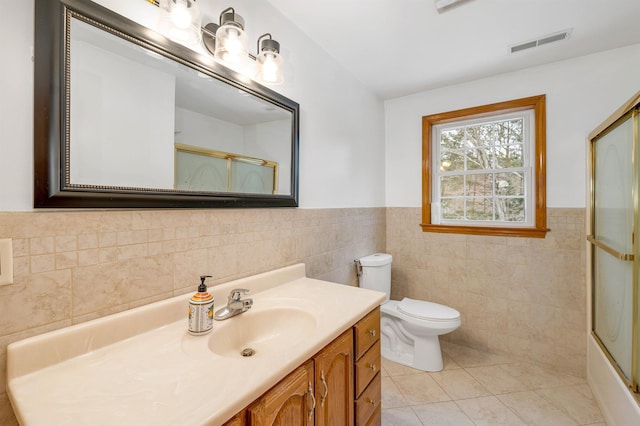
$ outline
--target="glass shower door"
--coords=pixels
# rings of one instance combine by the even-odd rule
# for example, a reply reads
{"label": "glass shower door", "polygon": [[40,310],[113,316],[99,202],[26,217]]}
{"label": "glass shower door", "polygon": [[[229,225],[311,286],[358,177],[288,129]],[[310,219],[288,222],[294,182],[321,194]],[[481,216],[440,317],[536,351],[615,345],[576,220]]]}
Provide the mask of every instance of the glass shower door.
{"label": "glass shower door", "polygon": [[593,331],[629,385],[633,382],[633,345],[634,283],[636,279],[634,275],[634,190],[634,114],[627,114],[602,136],[593,141],[593,211],[593,235],[589,238],[593,245]]}

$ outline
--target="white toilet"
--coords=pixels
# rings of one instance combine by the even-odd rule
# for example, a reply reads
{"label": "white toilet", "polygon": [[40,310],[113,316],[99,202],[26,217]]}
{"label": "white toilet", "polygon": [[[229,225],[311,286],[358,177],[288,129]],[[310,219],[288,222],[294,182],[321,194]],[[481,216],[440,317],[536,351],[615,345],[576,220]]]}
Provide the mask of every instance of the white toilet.
{"label": "white toilet", "polygon": [[443,363],[438,336],[453,331],[461,325],[460,313],[456,310],[447,306],[425,301],[405,298],[401,301],[389,300],[391,280],[391,266],[392,258],[391,254],[377,253],[356,260],[360,287],[384,292],[388,295],[386,301],[381,304],[381,353],[383,358],[424,371],[439,371],[443,369]]}

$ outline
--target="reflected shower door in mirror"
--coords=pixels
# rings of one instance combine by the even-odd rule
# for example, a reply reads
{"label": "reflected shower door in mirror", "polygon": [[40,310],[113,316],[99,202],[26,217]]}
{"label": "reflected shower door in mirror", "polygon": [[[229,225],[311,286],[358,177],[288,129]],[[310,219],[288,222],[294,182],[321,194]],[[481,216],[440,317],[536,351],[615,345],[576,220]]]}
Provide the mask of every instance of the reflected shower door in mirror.
{"label": "reflected shower door in mirror", "polygon": [[[211,58],[185,48],[94,3],[74,0],[36,0],[36,21],[47,21],[45,25],[36,24],[36,139],[36,168],[35,207],[257,207],[298,206],[298,104],[220,65]],[[38,115],[45,106],[53,113],[48,120],[39,120]],[[59,76],[63,85],[56,84]],[[46,69],[54,69],[53,76]]]}
{"label": "reflected shower door in mirror", "polygon": [[245,193],[266,194],[277,194],[278,164],[274,162],[227,153],[203,149],[197,147],[180,144],[176,144],[175,160],[175,183],[177,189],[192,190],[214,190],[220,192],[228,191]]}

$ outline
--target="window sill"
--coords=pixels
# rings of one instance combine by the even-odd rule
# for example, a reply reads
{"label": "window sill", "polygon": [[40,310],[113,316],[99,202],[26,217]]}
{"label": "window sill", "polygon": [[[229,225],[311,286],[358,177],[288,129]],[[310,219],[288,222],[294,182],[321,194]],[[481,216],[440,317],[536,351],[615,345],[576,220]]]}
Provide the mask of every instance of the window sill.
{"label": "window sill", "polygon": [[545,228],[498,227],[463,226],[465,225],[444,225],[422,224],[421,225],[423,232],[445,233],[494,236],[518,237],[533,238],[545,238],[546,234],[551,229]]}

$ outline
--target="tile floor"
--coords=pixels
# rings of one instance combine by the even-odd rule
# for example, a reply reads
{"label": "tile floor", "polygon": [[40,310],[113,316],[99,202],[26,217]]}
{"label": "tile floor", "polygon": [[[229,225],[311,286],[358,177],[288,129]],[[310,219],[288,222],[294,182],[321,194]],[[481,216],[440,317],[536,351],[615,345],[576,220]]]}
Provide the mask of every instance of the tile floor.
{"label": "tile floor", "polygon": [[533,364],[513,360],[442,341],[444,370],[436,373],[427,373],[385,360],[383,360],[382,381],[382,426],[412,426],[435,425],[442,426],[507,425],[511,426],[524,425],[558,426],[571,425],[605,425],[601,412],[585,380],[542,368]]}

